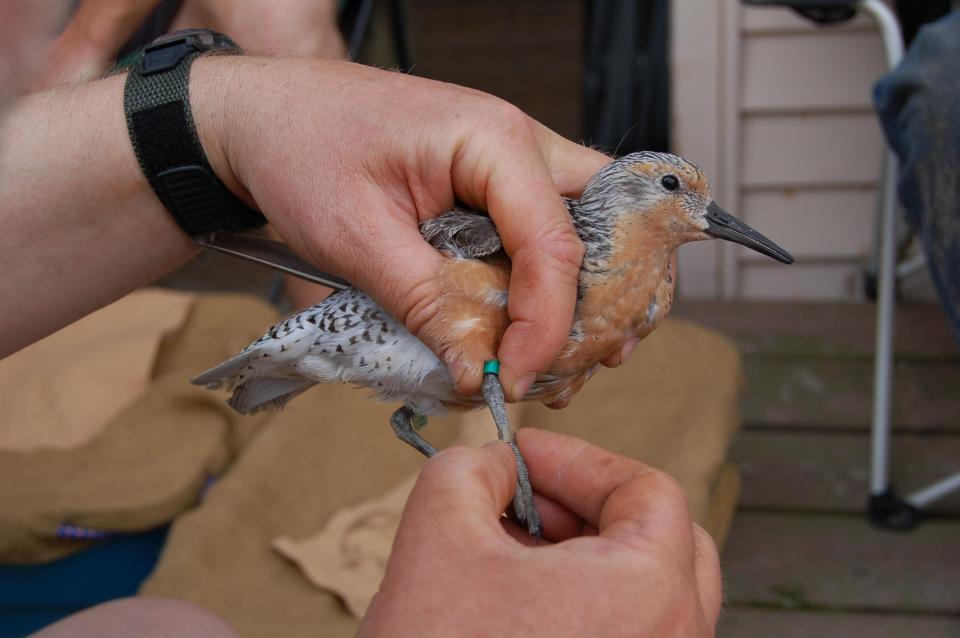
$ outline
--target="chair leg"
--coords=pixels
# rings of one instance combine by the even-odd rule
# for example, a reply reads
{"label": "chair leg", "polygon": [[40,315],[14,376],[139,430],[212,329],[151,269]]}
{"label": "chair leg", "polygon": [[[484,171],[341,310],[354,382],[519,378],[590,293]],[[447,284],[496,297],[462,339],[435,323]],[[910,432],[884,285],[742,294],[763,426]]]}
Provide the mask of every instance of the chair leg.
{"label": "chair leg", "polygon": [[[889,483],[889,459],[891,399],[894,346],[894,309],[897,226],[896,222],[897,200],[896,196],[897,158],[889,151],[886,159],[883,183],[883,201],[879,223],[880,246],[877,258],[877,316],[871,437],[871,475],[868,513],[872,522],[881,527],[907,529],[916,524],[916,508],[897,496]],[[859,10],[871,16],[880,30],[886,56],[887,68],[892,69],[898,65],[903,56],[903,42],[898,23],[892,11],[879,0],[864,0],[857,5]]]}
{"label": "chair leg", "polygon": [[916,511],[899,498],[889,484],[889,457],[891,401],[894,343],[894,328],[896,196],[894,192],[897,172],[897,161],[893,153],[889,153],[886,160],[884,187],[885,192],[880,222],[881,244],[879,258],[876,341],[875,348],[871,442],[871,469],[870,496],[868,512],[872,523],[885,528],[906,529],[916,524]]}
{"label": "chair leg", "polygon": [[955,491],[960,490],[960,472],[957,472],[939,481],[909,495],[906,500],[910,505],[916,508],[922,508],[939,499]]}

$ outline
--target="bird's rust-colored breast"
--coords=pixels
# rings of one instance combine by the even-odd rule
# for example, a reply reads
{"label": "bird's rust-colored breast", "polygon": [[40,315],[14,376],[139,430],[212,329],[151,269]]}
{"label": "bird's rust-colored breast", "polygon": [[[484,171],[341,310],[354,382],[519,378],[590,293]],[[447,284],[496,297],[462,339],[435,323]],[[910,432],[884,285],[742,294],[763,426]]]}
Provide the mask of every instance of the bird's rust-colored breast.
{"label": "bird's rust-colored breast", "polygon": [[[672,274],[670,270],[670,250],[664,240],[670,233],[671,211],[666,209],[660,214],[624,218],[614,230],[613,248],[606,264],[597,272],[580,272],[583,295],[578,303],[573,332],[565,350],[547,374],[552,380],[534,391],[533,397],[539,400],[564,399],[576,393],[599,361],[616,354],[629,339],[646,336],[669,311],[672,301]],[[510,261],[503,258],[492,262],[460,259],[452,259],[445,264],[440,277],[443,294],[438,303],[442,334],[434,335],[445,348],[447,361],[457,360],[468,372],[478,373],[485,360],[495,357],[503,334],[509,323],[506,304],[510,275]]]}
{"label": "bird's rust-colored breast", "polygon": [[643,338],[666,316],[672,304],[673,277],[670,267],[670,251],[664,239],[669,236],[672,211],[665,205],[662,210],[635,217],[625,216],[614,229],[613,251],[604,268],[597,272],[580,274],[584,294],[578,306],[576,329],[580,332],[580,340],[572,340],[555,366],[554,372],[569,377],[596,365],[600,360],[618,354],[624,343],[635,337]]}
{"label": "bird's rust-colored breast", "polygon": [[507,292],[509,287],[510,271],[509,259],[500,258],[488,261],[461,259],[449,259],[440,273],[442,295],[438,302],[441,321],[436,323],[443,332],[438,335],[431,335],[445,348],[445,357],[449,361],[458,360],[468,373],[478,373],[486,360],[495,358],[501,338],[509,322],[507,311]]}

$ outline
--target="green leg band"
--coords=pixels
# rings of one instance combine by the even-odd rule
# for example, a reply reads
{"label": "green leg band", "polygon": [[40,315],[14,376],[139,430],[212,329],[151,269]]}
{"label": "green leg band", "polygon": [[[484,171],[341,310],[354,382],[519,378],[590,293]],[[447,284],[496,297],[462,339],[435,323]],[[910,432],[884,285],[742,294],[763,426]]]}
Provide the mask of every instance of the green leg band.
{"label": "green leg band", "polygon": [[491,374],[498,375],[500,370],[500,364],[499,360],[495,359],[491,359],[484,362],[483,370],[483,374]]}

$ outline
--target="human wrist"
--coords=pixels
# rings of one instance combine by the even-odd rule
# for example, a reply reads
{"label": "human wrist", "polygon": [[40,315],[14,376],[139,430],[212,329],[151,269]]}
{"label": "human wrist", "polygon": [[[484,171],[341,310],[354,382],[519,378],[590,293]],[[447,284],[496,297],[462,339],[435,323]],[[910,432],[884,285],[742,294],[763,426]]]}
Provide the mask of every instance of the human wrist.
{"label": "human wrist", "polygon": [[193,63],[190,70],[189,91],[190,106],[196,131],[208,162],[218,177],[230,191],[247,205],[255,208],[256,204],[251,194],[238,177],[231,151],[234,146],[233,142],[249,128],[237,114],[236,104],[240,98],[243,83],[236,80],[241,72],[242,60],[237,56],[214,55],[201,55]]}

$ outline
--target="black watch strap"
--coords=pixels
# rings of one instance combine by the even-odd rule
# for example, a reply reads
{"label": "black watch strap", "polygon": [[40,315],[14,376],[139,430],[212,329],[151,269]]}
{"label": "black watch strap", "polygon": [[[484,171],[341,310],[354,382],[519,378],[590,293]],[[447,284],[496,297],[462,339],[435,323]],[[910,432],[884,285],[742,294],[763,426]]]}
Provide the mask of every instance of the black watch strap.
{"label": "black watch strap", "polygon": [[128,130],[137,159],[150,185],[180,226],[191,236],[204,235],[223,230],[236,232],[265,225],[267,220],[260,212],[247,206],[229,190],[217,176],[207,160],[195,128],[189,98],[189,72],[192,61],[204,51],[220,51],[226,54],[239,54],[241,50],[225,36],[205,30],[192,30],[164,36],[146,47],[138,63],[130,69],[125,85],[124,106]]}

